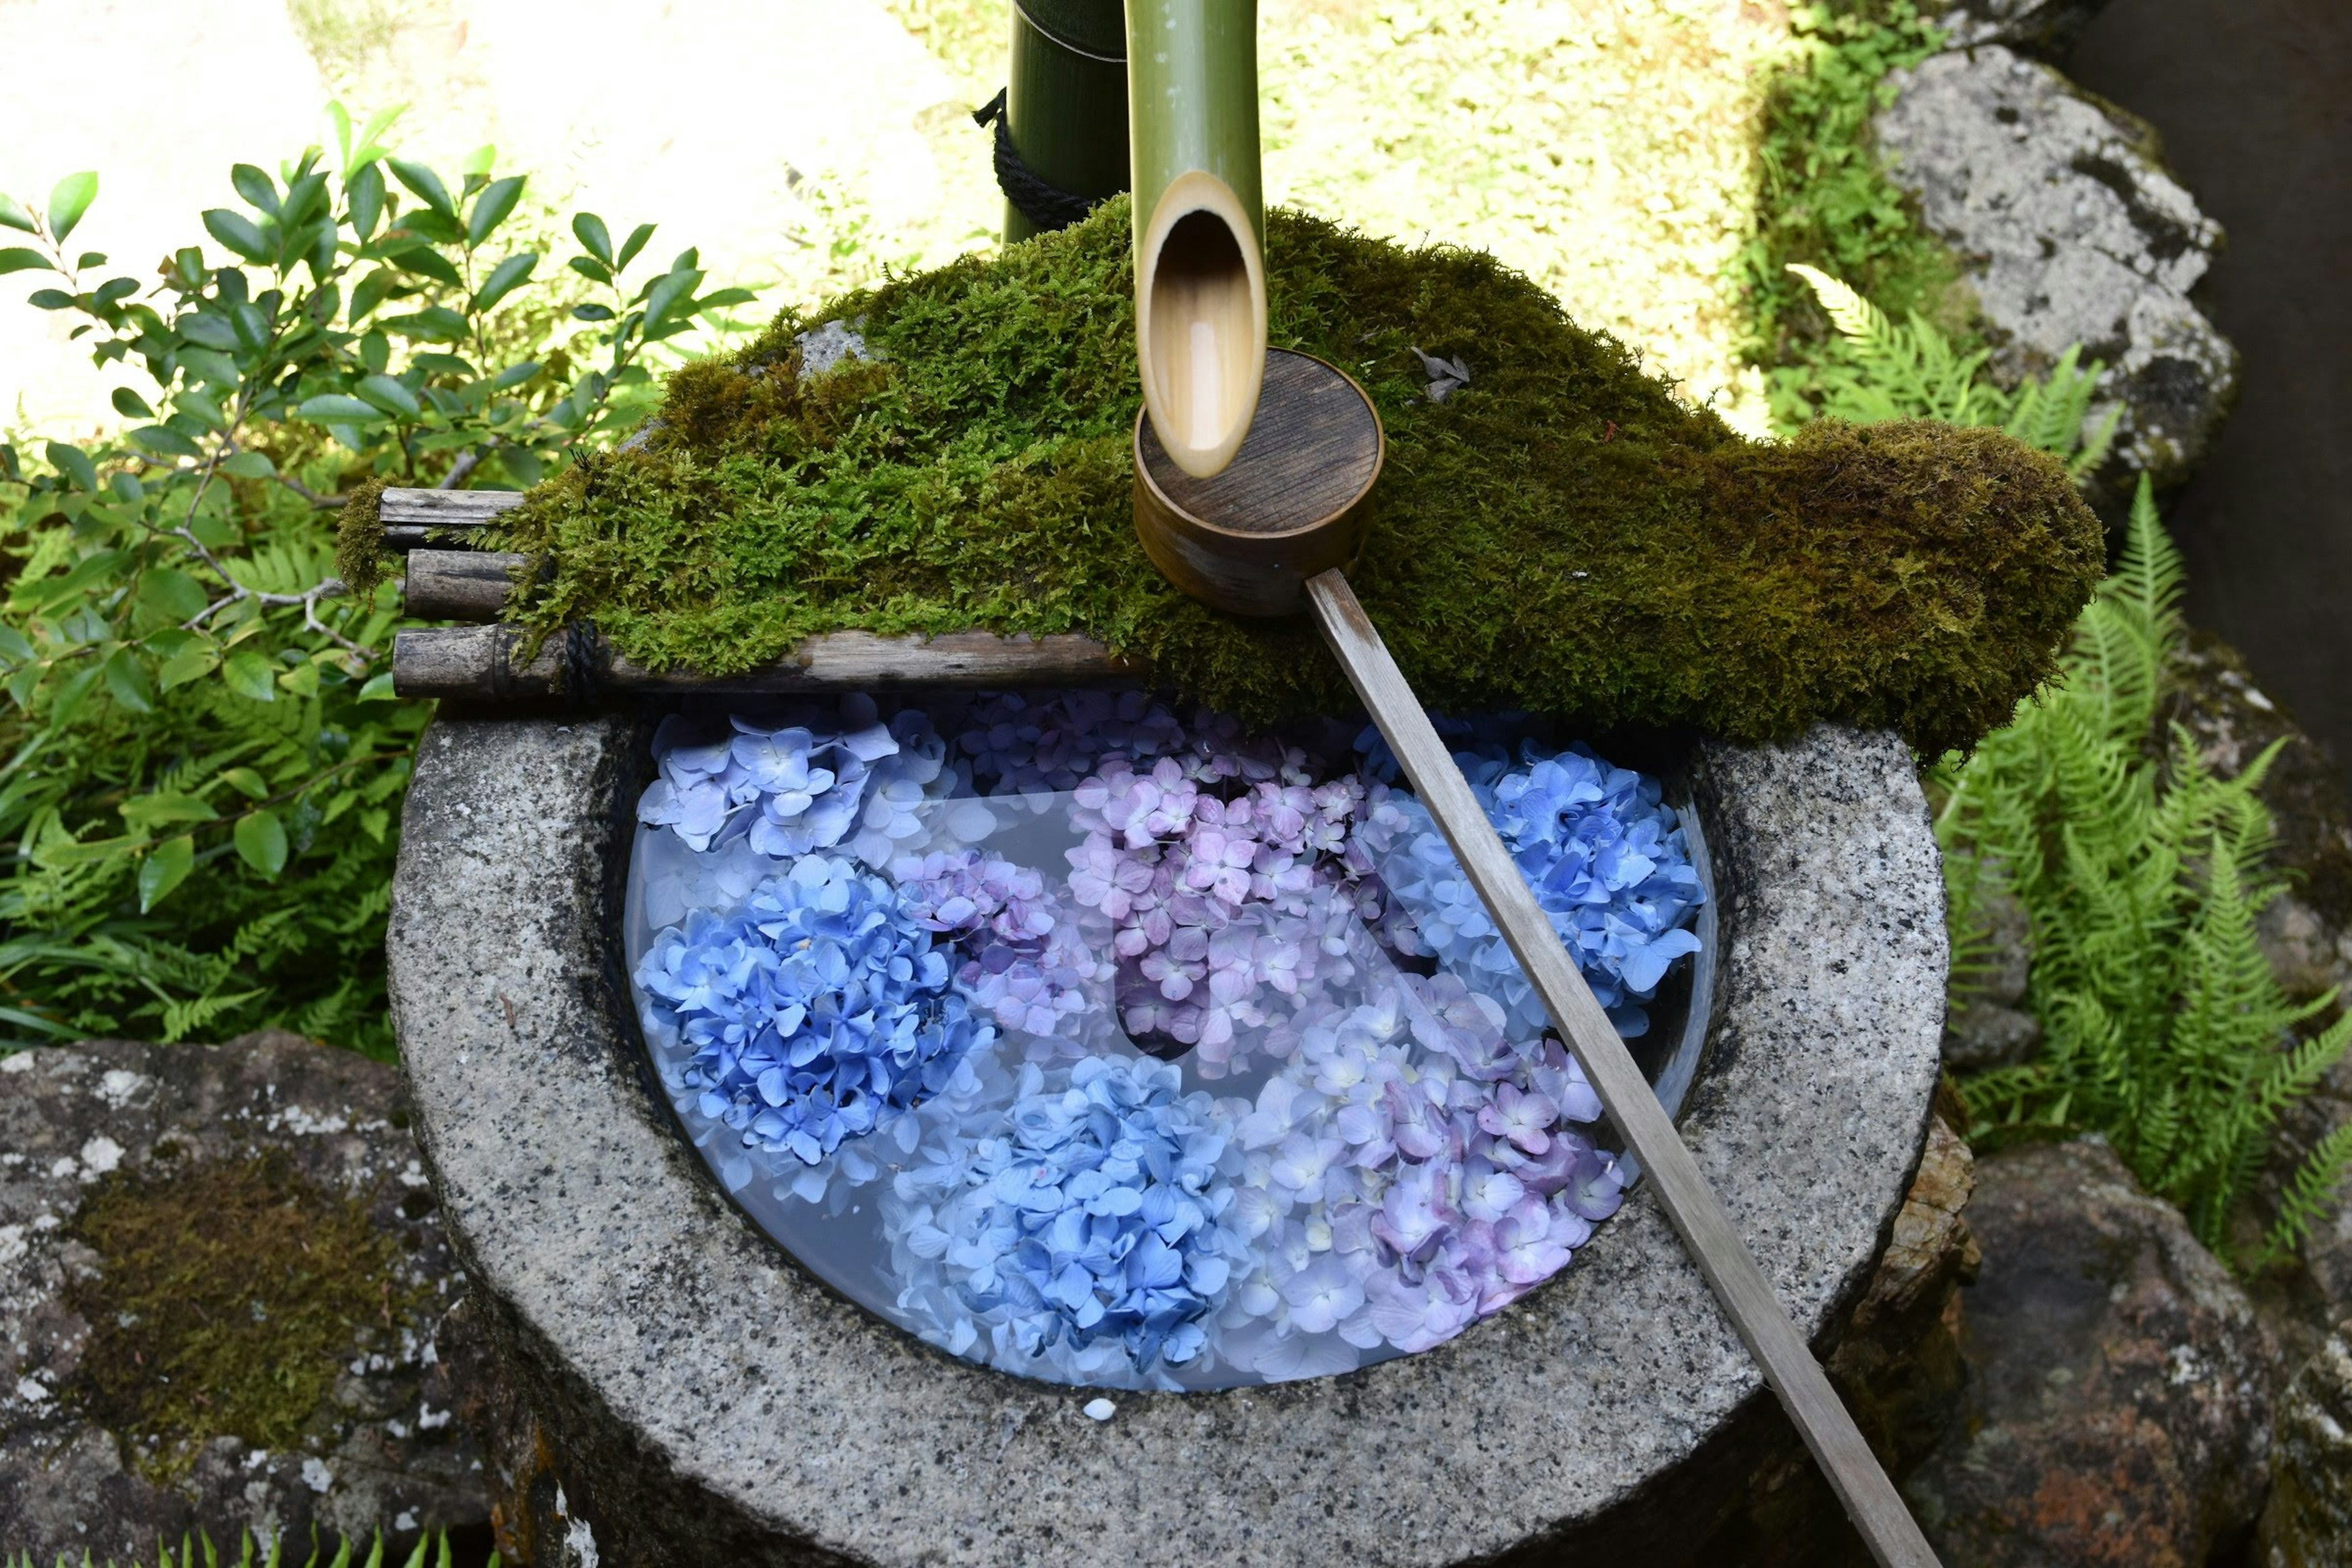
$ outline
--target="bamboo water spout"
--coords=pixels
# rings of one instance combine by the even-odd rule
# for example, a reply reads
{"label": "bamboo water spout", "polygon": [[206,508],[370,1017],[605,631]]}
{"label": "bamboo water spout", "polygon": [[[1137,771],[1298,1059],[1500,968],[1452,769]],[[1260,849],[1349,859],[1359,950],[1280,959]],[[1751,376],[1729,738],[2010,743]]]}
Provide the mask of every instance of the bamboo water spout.
{"label": "bamboo water spout", "polygon": [[1137,342],[1145,406],[1155,434],[1175,465],[1197,479],[1212,478],[1230,464],[1250,429],[1265,373],[1267,324],[1255,58],[1255,0],[1127,0],[1135,237]]}

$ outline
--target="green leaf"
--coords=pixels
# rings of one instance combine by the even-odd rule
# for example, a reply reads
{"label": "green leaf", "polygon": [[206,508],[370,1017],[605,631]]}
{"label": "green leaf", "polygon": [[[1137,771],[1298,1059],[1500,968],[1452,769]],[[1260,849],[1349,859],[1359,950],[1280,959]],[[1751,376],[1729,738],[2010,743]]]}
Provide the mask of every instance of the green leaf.
{"label": "green leaf", "polygon": [[535,252],[523,252],[507,258],[499,264],[474,297],[473,309],[478,311],[488,311],[530,278],[539,258]]}
{"label": "green leaf", "polygon": [[247,766],[237,766],[225,770],[218,777],[218,782],[226,784],[248,798],[257,800],[266,798],[268,793],[267,783],[257,770]]}
{"label": "green leaf", "polygon": [[595,303],[583,303],[573,308],[572,314],[576,320],[588,322],[600,322],[614,320],[614,313],[609,307]]}
{"label": "green leaf", "polygon": [[387,671],[372,677],[362,685],[357,700],[363,702],[388,701],[398,700],[391,672]]}
{"label": "green leaf", "polygon": [[464,317],[451,308],[436,306],[416,313],[383,319],[383,324],[386,330],[409,337],[433,341],[457,342],[464,341],[468,334],[468,325]]}
{"label": "green leaf", "polygon": [[127,417],[141,418],[153,418],[154,409],[133,390],[128,387],[116,387],[110,395],[110,402],[115,410]]}
{"label": "green leaf", "polygon": [[427,245],[415,245],[387,258],[394,267],[452,287],[463,287],[463,279],[454,264]]}
{"label": "green leaf", "polygon": [[45,454],[52,468],[71,479],[79,489],[95,493],[99,487],[95,468],[90,458],[77,447],[65,443],[52,441],[46,444]]}
{"label": "green leaf", "polygon": [[664,323],[683,302],[690,304],[693,288],[703,279],[699,270],[688,269],[667,273],[652,282],[646,298],[646,319],[649,327]]}
{"label": "green leaf", "polygon": [[165,425],[153,425],[135,428],[128,433],[128,438],[140,447],[152,453],[175,458],[201,459],[201,449],[187,437]]}
{"label": "green leaf", "polygon": [[613,274],[605,264],[590,257],[576,256],[568,259],[566,265],[570,269],[597,284],[609,285],[613,280]]}
{"label": "green leaf", "polygon": [[467,219],[467,235],[469,248],[478,247],[513,212],[525,184],[523,176],[509,176],[491,182],[477,200]]}
{"label": "green leaf", "polygon": [[239,345],[236,331],[226,314],[215,310],[206,310],[184,314],[176,323],[176,330],[183,338],[202,347],[226,353],[235,352]]}
{"label": "green leaf", "polygon": [[505,390],[526,382],[541,373],[542,366],[537,362],[525,361],[507,367],[499,372],[490,382],[493,390]]}
{"label": "green leaf", "polygon": [[142,914],[149,912],[185,879],[194,863],[194,837],[184,835],[153,847],[141,865],[137,879]]}
{"label": "green leaf", "polygon": [[243,451],[236,454],[224,461],[221,467],[224,471],[235,477],[251,479],[264,479],[273,477],[277,471],[274,462],[268,455],[257,451]]}
{"label": "green leaf", "polygon": [[38,226],[32,216],[21,205],[4,194],[0,194],[0,226],[28,233],[38,234]]}
{"label": "green leaf", "polygon": [[68,175],[53,188],[48,204],[48,230],[53,241],[61,245],[78,225],[98,194],[100,177],[93,171]]}
{"label": "green leaf", "polygon": [[364,401],[385,413],[413,419],[420,416],[421,409],[415,394],[399,381],[388,375],[378,374],[364,377],[354,389]]}
{"label": "green leaf", "polygon": [[751,302],[758,298],[756,291],[746,288],[730,287],[701,297],[694,303],[698,312],[720,309]]}
{"label": "green leaf", "polygon": [[126,647],[117,649],[105,665],[104,679],[110,693],[119,704],[135,712],[145,713],[152,710],[153,689],[145,670],[133,652]]}
{"label": "green leaf", "polygon": [[0,247],[0,275],[31,269],[56,270],[49,259],[38,251],[24,247]]}
{"label": "green leaf", "polygon": [[222,668],[223,679],[231,690],[256,701],[273,701],[277,694],[272,666],[267,656],[257,649],[247,647],[230,656]]}
{"label": "green leaf", "polygon": [[346,185],[351,227],[362,241],[373,234],[383,214],[385,193],[382,170],[371,163],[351,175]]}
{"label": "green leaf", "polygon": [[27,295],[27,302],[37,309],[54,311],[70,308],[76,303],[74,296],[62,290],[54,289],[41,289]]}
{"label": "green leaf", "polygon": [[387,158],[387,162],[399,182],[445,217],[456,218],[456,209],[439,176],[424,164],[398,158]]}
{"label": "green leaf", "polygon": [[219,814],[209,803],[195,795],[175,792],[158,792],[127,800],[121,807],[121,816],[135,828],[147,829],[169,825],[208,822],[217,819]]}
{"label": "green leaf", "polygon": [[210,637],[203,637],[169,657],[157,672],[158,688],[166,691],[205,677],[218,665],[220,658],[219,649]]}
{"label": "green leaf", "polygon": [[230,209],[207,209],[201,217],[208,233],[225,247],[244,259],[259,264],[269,263],[274,258],[274,249],[253,221]]}
{"label": "green leaf", "polygon": [[170,567],[151,567],[142,578],[139,592],[140,605],[151,611],[157,620],[176,626],[199,615],[209,602],[209,595],[201,583],[191,574]]}
{"label": "green leaf", "polygon": [[289,844],[286,831],[276,814],[265,808],[239,818],[232,833],[237,852],[251,868],[274,880],[287,863]]}
{"label": "green leaf", "polygon": [[383,417],[374,405],[358,397],[338,394],[327,394],[308,398],[295,408],[297,417],[318,422],[373,421]]}
{"label": "green leaf", "polygon": [[250,164],[239,163],[233,166],[231,176],[232,185],[250,205],[273,216],[279,215],[280,205],[277,189],[268,174]]}
{"label": "green leaf", "polygon": [[649,223],[638,226],[623,245],[614,262],[615,271],[625,270],[654,234],[656,226]]}
{"label": "green leaf", "polygon": [[603,218],[593,213],[583,212],[575,215],[572,221],[572,231],[582,245],[597,261],[610,268],[614,259],[609,233]]}

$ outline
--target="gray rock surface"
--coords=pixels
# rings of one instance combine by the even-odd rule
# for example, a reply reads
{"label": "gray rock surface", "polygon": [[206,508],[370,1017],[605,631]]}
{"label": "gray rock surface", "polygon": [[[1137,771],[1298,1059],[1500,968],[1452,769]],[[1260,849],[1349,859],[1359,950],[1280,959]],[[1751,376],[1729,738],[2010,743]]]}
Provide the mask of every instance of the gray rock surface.
{"label": "gray rock surface", "polygon": [[1961,1566],[2091,1563],[2193,1568],[2250,1527],[2264,1500],[2277,1351],[2243,1291],[2170,1206],[2142,1193],[2103,1140],[2011,1149],[1981,1160],[1968,1218],[1984,1254],[1980,1279],[1963,1300],[1968,1383],[1966,1413],[1904,1489],[1946,1563]]}
{"label": "gray rock surface", "polygon": [[[200,1528],[230,1543],[247,1528],[306,1542],[311,1532],[401,1533],[486,1521],[488,1498],[435,1345],[436,1327],[459,1287],[411,1136],[395,1069],[285,1034],[263,1033],[215,1047],[101,1041],[30,1050],[0,1060],[0,1551],[147,1561],[158,1542]],[[266,1153],[284,1162],[286,1191],[357,1203],[396,1261],[381,1277],[354,1285],[362,1322],[312,1371],[326,1391],[290,1441],[271,1449],[228,1431],[170,1435],[108,1429],[93,1408],[107,1342],[76,1308],[77,1283],[98,1288],[114,1266],[80,1229],[95,1198],[112,1191],[161,1200]],[[263,1331],[247,1335],[264,1376],[301,1375],[300,1354]]]}
{"label": "gray rock surface", "polygon": [[2145,471],[2165,487],[2181,482],[2211,445],[2236,391],[2238,354],[2189,298],[2221,242],[2221,230],[2159,164],[2152,132],[2074,89],[2057,69],[1996,44],[1939,54],[1895,78],[1895,94],[1874,124],[1893,179],[1917,199],[1926,225],[1958,251],[1997,343],[1996,366],[2010,379],[2043,372],[2073,342],[2107,365],[2091,423],[2120,407],[2115,447],[2097,479],[2095,498],[2109,509],[2127,498],[2134,474]]}
{"label": "gray rock surface", "polygon": [[[1958,1342],[1959,1288],[1977,1277],[1982,1256],[1963,1212],[1975,1184],[1972,1152],[1941,1112],[1958,1108],[1947,1102],[1931,1121],[1926,1152],[1872,1280],[1827,1361],[1829,1373],[1880,1461],[1899,1479],[1937,1446],[1960,1409],[1963,1373]],[[1689,1561],[1696,1564],[1738,1564],[1741,1568],[1866,1568],[1868,1552],[1790,1427],[1783,1427],[1786,1442],[1759,1464],[1747,1479],[1741,1506]]]}
{"label": "gray rock surface", "polygon": [[1984,900],[1990,947],[1977,961],[1980,967],[1966,984],[1956,984],[1961,1001],[1948,1018],[1943,1047],[1945,1064],[1957,1073],[2021,1063],[2040,1046],[2044,1032],[2039,1020],[2025,1005],[2031,969],[2030,924],[2023,907],[2007,892],[1995,889]]}
{"label": "gray rock surface", "polygon": [[1963,0],[1937,19],[1949,48],[1965,48],[1997,43],[2048,59],[2061,59],[2092,21],[2105,8],[2106,0]]}
{"label": "gray rock surface", "polygon": [[[1660,1557],[1688,1549],[1727,1507],[1753,1452],[1720,1447],[1765,1415],[1759,1376],[1644,1189],[1560,1279],[1442,1348],[1337,1378],[1207,1394],[1120,1394],[1109,1420],[1087,1417],[1088,1393],[1018,1379],[945,1357],[846,1305],[799,1270],[724,1202],[654,1097],[627,1020],[614,918],[628,812],[646,773],[642,731],[617,719],[444,719],[425,735],[407,809],[389,942],[394,1008],[429,1165],[511,1396],[553,1440],[505,1448],[503,1480],[546,1562],[1208,1565],[1441,1563],[1609,1546]],[[1912,758],[1896,738],[1820,730],[1783,748],[1706,751],[1700,794],[1727,897],[1714,1066],[1696,1086],[1685,1130],[1769,1277],[1810,1332],[1832,1329],[1865,1288],[1918,1161],[1937,1072],[1946,958],[1940,877]]]}
{"label": "gray rock surface", "polygon": [[2261,1522],[2253,1560],[2263,1568],[2337,1568],[2352,1561],[2352,1320],[2347,1320],[2301,1369],[2280,1403],[2272,1458],[2273,1489]]}

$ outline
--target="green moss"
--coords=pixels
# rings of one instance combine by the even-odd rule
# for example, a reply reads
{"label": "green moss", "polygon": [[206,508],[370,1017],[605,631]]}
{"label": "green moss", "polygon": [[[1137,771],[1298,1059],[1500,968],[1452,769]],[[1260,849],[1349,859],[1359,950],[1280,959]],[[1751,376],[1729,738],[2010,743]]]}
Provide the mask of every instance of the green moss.
{"label": "green moss", "polygon": [[413,1303],[419,1292],[398,1279],[399,1249],[356,1203],[320,1193],[276,1152],[244,1161],[204,1164],[163,1176],[110,1175],[90,1191],[71,1232],[98,1254],[97,1270],[68,1284],[65,1303],[91,1326],[71,1395],[93,1419],[123,1440],[127,1458],[161,1483],[183,1474],[205,1440],[228,1434],[257,1448],[289,1448],[303,1436],[369,1326],[388,1324]]}
{"label": "green moss", "polygon": [[[1973,742],[2053,670],[2053,653],[2102,571],[2099,529],[2055,462],[1998,434],[1922,424],[1815,426],[1786,445],[1745,442],[1709,413],[1683,405],[1615,340],[1574,327],[1549,296],[1486,256],[1445,247],[1409,252],[1291,211],[1267,216],[1271,339],[1347,367],[1376,399],[1391,441],[1376,522],[1354,585],[1425,700],[1445,708],[1515,705],[1602,725],[1689,723],[1737,740],[1766,739],[1822,717],[1897,728],[1925,752]],[[805,636],[828,630],[1086,632],[1138,655],[1182,693],[1255,720],[1351,706],[1345,682],[1306,624],[1239,622],[1189,601],[1158,577],[1132,535],[1129,434],[1137,407],[1125,204],[1116,201],[1079,227],[784,317],[742,354],[674,377],[656,437],[636,451],[593,457],[533,494],[501,539],[546,563],[520,614],[541,630],[586,616],[640,664],[726,673],[780,657]],[[880,358],[799,383],[793,335],[809,321],[857,315]],[[1412,346],[1467,360],[1472,385],[1440,405],[1427,402]]]}
{"label": "green moss", "polygon": [[371,596],[383,577],[383,547],[380,509],[386,480],[372,477],[352,487],[339,515],[337,533],[337,571],[352,595],[362,599]]}

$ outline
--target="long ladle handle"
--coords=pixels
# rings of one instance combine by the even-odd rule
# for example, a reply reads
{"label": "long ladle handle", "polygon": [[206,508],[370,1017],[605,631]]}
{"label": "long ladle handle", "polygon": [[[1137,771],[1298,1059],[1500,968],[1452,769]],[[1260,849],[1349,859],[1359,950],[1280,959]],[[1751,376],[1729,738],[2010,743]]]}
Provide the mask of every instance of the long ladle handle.
{"label": "long ladle handle", "polygon": [[1655,1183],[1667,1215],[1875,1558],[1885,1568],[1937,1568],[1937,1560],[1801,1335],[1556,933],[1341,573],[1333,569],[1307,580],[1306,592],[1324,635],[1375,722],[1456,855],[1483,902],[1593,1085],[1609,1116]]}

